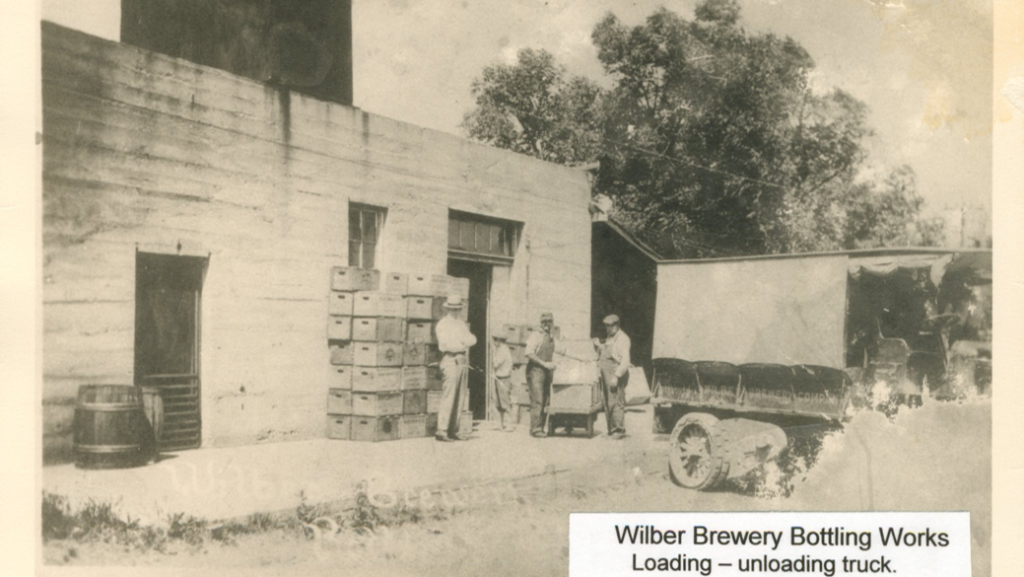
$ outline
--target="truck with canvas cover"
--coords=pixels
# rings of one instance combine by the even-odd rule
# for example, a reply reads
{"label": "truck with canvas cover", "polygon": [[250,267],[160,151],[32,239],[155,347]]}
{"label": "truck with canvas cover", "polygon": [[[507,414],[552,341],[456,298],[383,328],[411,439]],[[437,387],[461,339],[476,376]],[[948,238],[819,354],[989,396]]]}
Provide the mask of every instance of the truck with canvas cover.
{"label": "truck with canvas cover", "polygon": [[670,433],[669,469],[678,485],[707,490],[729,477],[737,477],[778,456],[794,436],[819,436],[841,424],[851,404],[871,404],[869,392],[881,383],[893,398],[914,400],[927,390],[939,398],[956,396],[966,382],[978,392],[987,392],[991,306],[984,287],[991,282],[991,252],[900,250],[660,262],[652,383],[655,433]]}

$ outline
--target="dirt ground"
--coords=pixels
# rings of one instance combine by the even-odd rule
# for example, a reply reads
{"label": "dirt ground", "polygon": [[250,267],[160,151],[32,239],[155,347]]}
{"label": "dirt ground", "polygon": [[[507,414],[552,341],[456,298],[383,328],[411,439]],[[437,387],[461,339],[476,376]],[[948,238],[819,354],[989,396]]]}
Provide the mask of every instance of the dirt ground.
{"label": "dirt ground", "polygon": [[44,563],[55,565],[98,566],[120,565],[201,569],[204,574],[214,567],[218,576],[267,568],[272,574],[331,575],[565,575],[568,561],[568,515],[575,511],[590,511],[967,510],[971,513],[974,576],[981,577],[991,574],[991,403],[983,400],[960,404],[933,403],[899,414],[893,422],[877,411],[859,414],[842,430],[825,438],[812,465],[790,467],[789,491],[780,490],[777,481],[786,473],[770,466],[758,484],[732,485],[720,491],[703,493],[679,489],[663,474],[637,477],[632,484],[600,489],[563,491],[557,496],[518,499],[451,512],[393,528],[380,527],[367,535],[348,530],[310,538],[298,530],[274,529],[262,534],[236,536],[230,545],[208,540],[202,546],[187,546],[180,542],[165,552],[132,552],[113,544],[52,541],[44,546]]}

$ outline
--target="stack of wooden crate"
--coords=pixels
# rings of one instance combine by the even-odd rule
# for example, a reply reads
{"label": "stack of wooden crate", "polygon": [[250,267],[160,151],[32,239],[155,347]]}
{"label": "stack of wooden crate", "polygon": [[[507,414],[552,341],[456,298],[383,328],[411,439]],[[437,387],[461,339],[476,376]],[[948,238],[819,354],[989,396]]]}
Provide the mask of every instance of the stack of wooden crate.
{"label": "stack of wooden crate", "polygon": [[[403,390],[410,399],[410,410],[419,409],[416,413],[407,413],[405,430],[406,438],[416,435],[423,436],[433,435],[437,427],[437,413],[440,400],[441,378],[437,364],[440,360],[434,328],[437,322],[444,314],[443,304],[450,284],[449,277],[442,275],[410,274],[406,294],[407,331],[405,337],[406,350],[416,360],[403,369]],[[420,401],[422,395],[422,408]]]}
{"label": "stack of wooden crate", "polygon": [[433,435],[436,429],[441,380],[437,364],[440,359],[434,328],[436,322],[444,313],[443,304],[448,293],[454,290],[468,294],[468,280],[438,275],[411,274],[342,267],[332,269],[328,335],[333,381],[327,397],[327,437],[333,439],[349,439],[357,441],[384,441]]}

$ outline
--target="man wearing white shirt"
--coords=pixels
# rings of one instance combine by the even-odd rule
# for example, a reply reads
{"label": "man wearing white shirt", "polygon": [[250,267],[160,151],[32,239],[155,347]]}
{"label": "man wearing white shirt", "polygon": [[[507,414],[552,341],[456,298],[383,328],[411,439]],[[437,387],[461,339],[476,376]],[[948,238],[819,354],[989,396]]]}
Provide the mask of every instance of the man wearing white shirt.
{"label": "man wearing white shirt", "polygon": [[459,318],[459,312],[464,306],[461,295],[453,294],[448,296],[444,306],[446,310],[446,316],[437,322],[435,329],[439,349],[443,356],[440,363],[443,381],[438,417],[438,426],[435,436],[436,441],[449,442],[455,440],[466,440],[458,435],[461,403],[464,396],[468,394],[468,369],[467,352],[469,348],[476,344],[476,337],[471,333],[467,324]]}
{"label": "man wearing white shirt", "polygon": [[594,339],[593,343],[599,355],[598,365],[600,372],[605,403],[608,435],[617,440],[625,437],[624,415],[625,397],[625,388],[628,382],[629,370],[631,362],[630,357],[631,340],[619,327],[620,318],[613,314],[606,317],[603,322],[607,336],[605,340]]}

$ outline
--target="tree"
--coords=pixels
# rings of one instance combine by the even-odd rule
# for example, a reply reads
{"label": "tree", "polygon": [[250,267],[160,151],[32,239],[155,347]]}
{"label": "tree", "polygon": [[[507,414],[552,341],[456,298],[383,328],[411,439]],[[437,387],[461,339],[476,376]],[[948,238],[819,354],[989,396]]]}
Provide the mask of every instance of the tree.
{"label": "tree", "polygon": [[[737,0],[706,0],[697,6],[693,21],[661,8],[639,26],[627,27],[610,13],[593,28],[592,40],[613,88],[603,92],[593,83],[567,74],[546,51],[521,51],[518,65],[488,67],[472,87],[478,107],[467,115],[464,125],[472,138],[548,160],[570,164],[600,158],[600,171],[593,190],[615,199],[615,218],[666,257],[687,257],[813,251],[910,242],[914,237],[905,226],[917,219],[921,205],[910,170],[899,168],[883,183],[857,181],[868,154],[862,142],[870,135],[865,104],[839,89],[824,93],[811,88],[812,58],[797,42],[770,34],[750,34],[741,27]],[[929,238],[937,236],[934,226],[920,228]]]}
{"label": "tree", "polygon": [[848,249],[914,245],[923,246],[940,246],[944,240],[944,223],[939,219],[926,220],[920,218],[920,211],[924,201],[917,195],[915,174],[909,166],[901,166],[892,171],[880,187],[873,184],[859,184],[843,200],[846,206],[845,233],[844,248]]}
{"label": "tree", "polygon": [[595,27],[593,39],[606,72],[616,80],[603,128],[607,142],[597,189],[617,199],[638,233],[665,254],[680,256],[765,253],[836,248],[843,242],[842,214],[834,202],[850,184],[865,155],[860,141],[871,132],[865,127],[866,107],[841,90],[819,96],[808,87],[813,60],[796,42],[769,34],[749,35],[738,24],[739,7],[733,0],[713,0],[700,5],[692,22],[661,8],[644,25],[628,29],[610,14]]}
{"label": "tree", "polygon": [[580,76],[568,76],[565,69],[555,64],[553,56],[546,51],[526,48],[519,51],[517,64],[485,67],[481,78],[474,81],[471,88],[478,107],[465,115],[463,125],[471,137],[490,144],[556,163],[573,164],[595,160],[600,149],[599,137],[593,120],[597,114],[601,91],[592,81]]}

